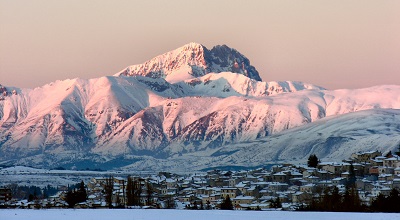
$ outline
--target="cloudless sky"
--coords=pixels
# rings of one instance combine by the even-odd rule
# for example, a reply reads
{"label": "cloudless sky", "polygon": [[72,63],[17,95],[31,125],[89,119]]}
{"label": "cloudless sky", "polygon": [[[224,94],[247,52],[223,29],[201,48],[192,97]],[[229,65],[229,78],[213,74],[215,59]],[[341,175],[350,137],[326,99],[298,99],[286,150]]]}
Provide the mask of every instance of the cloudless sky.
{"label": "cloudless sky", "polygon": [[300,0],[253,1],[235,0],[153,0],[149,1],[119,0],[112,1],[106,0],[0,0],[0,83],[4,85],[31,88],[43,85],[52,81],[70,78],[92,78],[114,74],[129,65],[141,63],[153,57],[191,42],[198,42],[210,49],[216,44],[225,44],[236,49],[250,59],[252,65],[256,67],[264,81],[283,80],[301,81],[315,84],[329,89],[350,88],[359,88],[384,84],[400,84],[400,0],[350,0],[346,1]]}

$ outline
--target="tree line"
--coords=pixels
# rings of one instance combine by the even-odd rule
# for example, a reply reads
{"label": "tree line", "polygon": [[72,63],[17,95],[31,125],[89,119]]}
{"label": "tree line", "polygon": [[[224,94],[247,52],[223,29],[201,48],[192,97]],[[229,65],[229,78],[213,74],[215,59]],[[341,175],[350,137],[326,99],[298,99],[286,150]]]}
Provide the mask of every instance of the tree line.
{"label": "tree line", "polygon": [[382,195],[384,194],[379,194],[377,198],[375,198],[369,206],[362,203],[359,196],[357,189],[354,187],[347,187],[343,194],[339,193],[339,189],[335,186],[333,187],[329,187],[325,189],[323,195],[319,198],[313,198],[309,204],[300,206],[298,210],[303,211],[318,211],[341,212],[400,212],[400,195],[399,191],[395,188],[393,188],[388,196]]}
{"label": "tree line", "polygon": [[72,208],[78,203],[85,202],[87,199],[87,194],[84,182],[82,180],[80,184],[79,183],[79,188],[77,189],[70,190],[66,193],[65,200],[68,204],[69,209],[70,208]]}
{"label": "tree line", "polygon": [[[105,181],[103,184],[103,188],[102,192],[106,203],[109,208],[122,208],[136,206],[142,206],[146,205],[149,206],[154,205],[154,198],[155,190],[150,182],[140,178],[136,179],[130,176],[127,177],[126,186],[125,185],[125,181],[123,181],[122,190],[122,196],[119,191],[114,191],[114,177],[110,176],[105,179]],[[64,199],[65,202],[67,202],[70,208],[74,207],[77,203],[85,202],[87,199],[87,193],[84,182],[82,180],[81,183],[76,187],[68,190]]]}
{"label": "tree line", "polygon": [[13,198],[20,199],[27,199],[29,202],[35,200],[40,199],[47,198],[50,196],[55,195],[58,191],[58,189],[49,185],[45,187],[41,188],[37,186],[21,186],[17,184],[10,184],[5,187],[11,189],[12,194]]}
{"label": "tree line", "polygon": [[[301,205],[298,210],[307,211],[320,211],[343,212],[400,212],[400,197],[398,189],[393,188],[389,196],[381,194],[376,198],[372,201],[371,205],[368,206],[362,203],[357,190],[355,182],[356,182],[356,177],[354,168],[353,164],[350,164],[349,171],[349,175],[346,184],[345,192],[341,194],[336,186],[330,187],[325,188],[321,196],[317,198],[313,197],[310,203],[306,205]],[[310,160],[312,165],[317,165],[319,161],[315,155],[311,155],[309,158],[308,163],[310,166]]]}
{"label": "tree line", "polygon": [[[355,172],[353,164],[350,164],[349,171],[349,175],[346,184],[346,188],[344,193],[342,194],[339,193],[339,189],[335,186],[326,188],[323,193],[321,197],[313,198],[309,204],[305,205],[301,205],[298,210],[307,211],[321,211],[344,212],[400,212],[400,196],[399,191],[395,188],[392,189],[389,195],[379,194],[378,197],[373,200],[369,206],[362,204],[357,190],[355,185],[356,179]],[[320,161],[315,154],[309,156],[308,161],[308,167],[317,167]],[[400,145],[398,150],[395,154],[400,156]],[[391,155],[391,152],[387,153]]]}
{"label": "tree line", "polygon": [[344,194],[339,193],[339,189],[335,186],[331,187],[327,187],[323,192],[321,197],[313,197],[309,204],[300,206],[299,209],[301,211],[321,211],[342,212],[357,212],[364,211],[366,207],[362,204],[357,190],[353,187],[347,187]]}
{"label": "tree line", "polygon": [[[103,188],[105,189],[103,190],[105,197],[105,201],[109,208],[124,208],[125,206],[129,207],[136,206],[150,206],[154,205],[154,198],[155,190],[151,183],[141,178],[136,179],[130,176],[127,177],[126,186],[125,185],[125,181],[123,181],[122,191],[122,196],[119,194],[115,194],[115,203],[113,198],[114,188],[114,182],[113,177],[107,177]],[[123,200],[121,202],[121,197]]]}

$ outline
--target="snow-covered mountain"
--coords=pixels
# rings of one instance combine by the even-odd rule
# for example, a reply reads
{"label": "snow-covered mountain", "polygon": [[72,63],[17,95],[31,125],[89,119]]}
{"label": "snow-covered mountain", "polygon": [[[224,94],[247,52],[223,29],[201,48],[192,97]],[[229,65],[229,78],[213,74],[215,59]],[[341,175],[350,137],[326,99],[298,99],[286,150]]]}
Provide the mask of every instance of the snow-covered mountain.
{"label": "snow-covered mountain", "polygon": [[[398,147],[399,117],[400,99],[400,86],[379,86],[363,89],[330,91],[314,85],[298,82],[263,82],[247,77],[243,73],[219,72],[168,81],[162,77],[148,77],[141,74],[110,76],[87,80],[77,79],[58,81],[33,89],[23,89],[1,86],[0,103],[0,161],[8,163],[41,166],[72,166],[91,167],[100,165],[106,167],[135,167],[139,169],[200,169],[208,167],[233,165],[254,166],[279,160],[303,160],[312,152],[323,158],[344,159],[354,151],[374,149],[389,150]],[[167,65],[164,58],[169,56],[163,55],[163,65]],[[169,73],[178,77],[175,71]]]}
{"label": "snow-covered mountain", "polygon": [[155,78],[164,78],[169,82],[175,82],[196,77],[204,76],[209,73],[231,72],[235,73],[239,73],[258,81],[262,81],[255,67],[250,65],[250,60],[236,50],[224,45],[217,45],[210,50],[198,43],[189,43],[179,48],[153,58],[142,64],[130,66],[115,75],[118,76],[123,75],[127,76],[140,75]]}
{"label": "snow-covered mountain", "polygon": [[[226,106],[226,97],[230,97],[234,100],[240,97],[265,97],[269,94],[295,91],[310,88],[319,88],[314,86],[300,83],[286,82],[273,82],[269,83],[254,81],[242,75],[231,73],[224,73],[219,75],[212,74],[193,80],[171,84],[161,78],[157,79],[139,76],[129,77],[115,77],[111,76],[87,80],[78,79],[59,81],[34,89],[19,89],[14,94],[9,92],[0,103],[1,110],[0,117],[1,135],[0,140],[2,156],[7,157],[17,155],[21,157],[39,154],[44,152],[59,153],[69,151],[90,151],[102,153],[111,151],[114,156],[127,151],[151,150],[166,145],[172,140],[178,138],[186,127],[197,120]],[[238,104],[233,101],[232,105]]]}
{"label": "snow-covered mountain", "polygon": [[305,164],[310,154],[315,154],[325,162],[341,161],[350,157],[352,153],[374,150],[378,150],[385,153],[391,150],[394,152],[400,142],[400,136],[398,135],[400,131],[400,110],[396,109],[371,109],[341,115],[328,117],[300,126],[270,135],[253,141],[230,144],[229,146],[216,148],[203,151],[196,151],[165,159],[150,157],[137,157],[133,163],[123,168],[127,169],[148,170],[161,170],[165,169],[178,171],[205,170],[216,168],[227,168],[258,167],[278,163],[294,163]]}

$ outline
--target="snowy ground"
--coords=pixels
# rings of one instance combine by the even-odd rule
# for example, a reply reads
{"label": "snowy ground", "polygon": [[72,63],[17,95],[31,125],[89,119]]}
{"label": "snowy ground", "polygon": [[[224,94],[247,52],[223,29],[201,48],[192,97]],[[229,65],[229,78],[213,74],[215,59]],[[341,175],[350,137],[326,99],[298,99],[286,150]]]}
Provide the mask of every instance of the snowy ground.
{"label": "snowy ground", "polygon": [[110,219],[137,220],[153,220],[162,219],[185,220],[202,220],[207,219],[230,220],[255,219],[284,220],[308,220],[312,219],[319,220],[356,220],[354,219],[372,220],[400,219],[400,213],[341,213],[319,212],[297,212],[275,211],[222,211],[218,210],[206,211],[174,210],[94,210],[88,209],[84,210],[62,209],[40,210],[23,210],[13,209],[11,210],[0,210],[0,219],[9,220],[45,220],[49,219],[64,220],[78,220],[82,219],[87,220],[106,220]]}

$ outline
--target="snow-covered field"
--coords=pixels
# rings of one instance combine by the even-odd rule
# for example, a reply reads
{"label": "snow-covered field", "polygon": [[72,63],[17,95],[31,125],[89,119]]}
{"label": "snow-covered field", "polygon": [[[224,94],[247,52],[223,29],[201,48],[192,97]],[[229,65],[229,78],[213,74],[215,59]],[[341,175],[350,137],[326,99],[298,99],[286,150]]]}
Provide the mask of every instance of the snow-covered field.
{"label": "snow-covered field", "polygon": [[14,209],[12,210],[0,210],[0,219],[9,220],[23,220],[27,219],[32,220],[45,220],[49,219],[66,220],[77,220],[81,219],[90,220],[103,220],[113,219],[136,220],[153,220],[162,219],[185,220],[200,220],[207,219],[230,220],[255,219],[284,220],[308,220],[312,219],[319,220],[352,220],[356,219],[369,220],[400,219],[400,213],[342,213],[320,212],[297,212],[275,211],[222,211],[218,210],[206,211],[174,210],[126,210],[83,210],[63,209],[41,210],[22,210]]}

